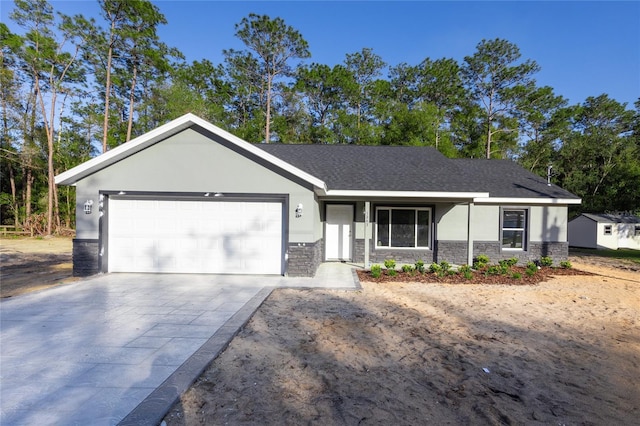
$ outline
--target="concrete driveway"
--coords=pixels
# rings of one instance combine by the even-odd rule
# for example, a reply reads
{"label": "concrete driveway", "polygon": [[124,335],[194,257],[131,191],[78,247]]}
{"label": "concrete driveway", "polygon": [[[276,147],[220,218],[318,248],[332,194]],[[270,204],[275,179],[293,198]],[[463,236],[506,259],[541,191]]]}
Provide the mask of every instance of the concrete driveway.
{"label": "concrete driveway", "polygon": [[223,349],[275,287],[313,287],[355,289],[359,287],[353,268],[348,265],[334,263],[322,265],[315,278],[201,275],[113,274],[101,275],[68,285],[21,296],[0,302],[0,425],[72,425],[157,424],[176,399]]}

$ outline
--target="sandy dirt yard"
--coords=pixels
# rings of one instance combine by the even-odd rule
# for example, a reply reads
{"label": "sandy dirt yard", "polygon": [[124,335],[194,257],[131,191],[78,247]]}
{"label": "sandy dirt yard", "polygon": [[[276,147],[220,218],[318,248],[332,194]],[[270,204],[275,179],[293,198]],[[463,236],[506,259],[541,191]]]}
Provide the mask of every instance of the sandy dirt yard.
{"label": "sandy dirt yard", "polygon": [[44,289],[49,287],[76,280],[72,275],[72,238],[21,238],[17,239],[3,238],[0,241],[0,298],[12,297],[26,292]]}
{"label": "sandy dirt yard", "polygon": [[533,286],[417,284],[411,283],[363,283],[362,291],[275,290],[227,349],[218,357],[165,418],[168,425],[278,424],[358,425],[379,424],[408,425],[425,424],[451,424],[638,425],[640,417],[640,272],[594,263],[573,266],[603,275],[564,276]]}

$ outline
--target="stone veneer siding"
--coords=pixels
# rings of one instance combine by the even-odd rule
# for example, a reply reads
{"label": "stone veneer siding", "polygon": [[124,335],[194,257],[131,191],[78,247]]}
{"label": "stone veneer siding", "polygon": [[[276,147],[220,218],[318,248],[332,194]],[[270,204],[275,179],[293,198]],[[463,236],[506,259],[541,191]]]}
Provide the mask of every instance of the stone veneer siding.
{"label": "stone veneer siding", "polygon": [[467,241],[454,241],[440,240],[436,242],[436,257],[435,261],[439,263],[445,261],[451,264],[462,265],[468,263],[468,253],[467,249],[468,245]]}
{"label": "stone veneer siding", "polygon": [[322,262],[324,250],[323,240],[319,240],[314,243],[289,243],[288,252],[288,260],[287,275],[294,277],[310,277],[314,276],[321,262]]}
{"label": "stone veneer siding", "polygon": [[518,258],[520,264],[525,264],[530,261],[536,261],[545,256],[551,257],[556,265],[568,258],[568,250],[569,246],[568,242],[529,242],[527,251],[502,251],[500,242],[484,241],[474,241],[474,249],[473,251],[474,259],[477,255],[484,254],[488,256],[492,264],[496,263],[500,260],[507,259],[514,257]]}
{"label": "stone veneer siding", "polygon": [[[416,249],[396,249],[392,248],[386,249],[376,249],[372,240],[370,243],[370,248],[369,259],[371,264],[384,264],[385,259],[394,259],[399,267],[401,264],[414,264],[417,260],[421,260],[426,264],[430,264],[434,259],[434,250]],[[364,239],[356,239],[354,246],[354,263],[364,263]]]}
{"label": "stone veneer siding", "polygon": [[96,239],[73,239],[73,250],[72,254],[73,260],[73,276],[87,276],[96,274],[100,272],[99,267],[99,241]]}

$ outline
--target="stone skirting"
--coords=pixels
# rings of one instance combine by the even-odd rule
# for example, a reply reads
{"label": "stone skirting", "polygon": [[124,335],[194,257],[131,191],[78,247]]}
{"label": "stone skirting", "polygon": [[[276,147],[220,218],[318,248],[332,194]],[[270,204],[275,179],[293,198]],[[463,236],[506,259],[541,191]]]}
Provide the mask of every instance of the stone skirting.
{"label": "stone skirting", "polygon": [[436,242],[436,261],[441,262],[445,261],[451,264],[463,265],[468,263],[468,245],[467,241],[458,241],[440,240]]}
{"label": "stone skirting", "polygon": [[314,243],[289,243],[288,250],[288,260],[287,275],[294,277],[310,277],[314,276],[323,258],[323,240],[319,240]]}
{"label": "stone skirting", "polygon": [[[394,259],[397,265],[408,264],[414,264],[417,260],[421,260],[426,264],[430,264],[434,259],[434,250],[416,249],[395,249],[391,248],[387,249],[376,249],[371,240],[370,245],[369,259],[371,264],[384,264],[385,259]],[[364,263],[364,239],[356,239],[354,246],[354,263]]]}
{"label": "stone skirting", "polygon": [[72,255],[73,259],[73,276],[87,276],[96,274],[100,272],[99,267],[99,239],[73,239],[73,251]]}
{"label": "stone skirting", "polygon": [[525,264],[530,261],[538,261],[542,257],[551,257],[556,265],[568,258],[568,242],[529,242],[527,251],[514,251],[502,250],[500,242],[484,241],[474,241],[474,247],[473,252],[474,258],[478,255],[483,254],[488,256],[492,264],[504,259],[514,258],[518,258],[520,264]]}

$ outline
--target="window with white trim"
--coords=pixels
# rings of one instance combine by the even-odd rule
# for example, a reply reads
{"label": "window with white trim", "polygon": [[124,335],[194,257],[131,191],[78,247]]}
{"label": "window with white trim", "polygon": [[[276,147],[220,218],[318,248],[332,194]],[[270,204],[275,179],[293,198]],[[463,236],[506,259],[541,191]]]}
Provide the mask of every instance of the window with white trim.
{"label": "window with white trim", "polygon": [[502,209],[502,216],[501,239],[503,250],[525,250],[526,246],[527,218],[527,209]]}
{"label": "window with white trim", "polygon": [[429,249],[431,245],[431,208],[386,207],[378,207],[376,210],[376,248],[420,248]]}
{"label": "window with white trim", "polygon": [[604,235],[612,235],[612,225],[605,225],[604,228]]}
{"label": "window with white trim", "polygon": [[634,235],[636,236],[640,236],[640,225],[635,225],[635,231]]}

